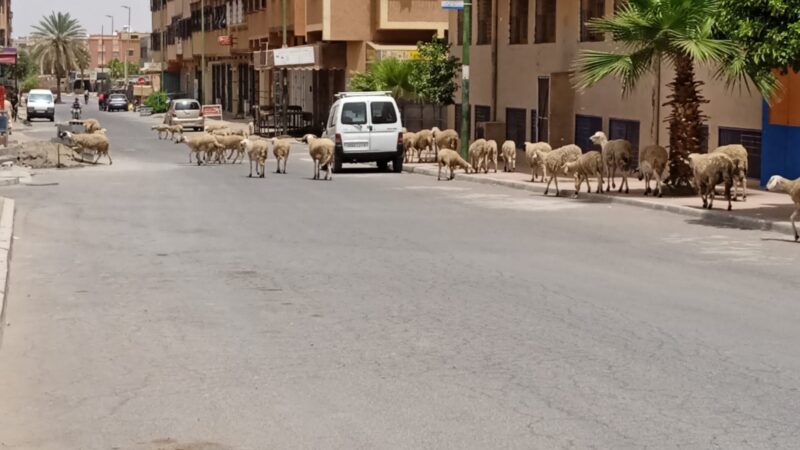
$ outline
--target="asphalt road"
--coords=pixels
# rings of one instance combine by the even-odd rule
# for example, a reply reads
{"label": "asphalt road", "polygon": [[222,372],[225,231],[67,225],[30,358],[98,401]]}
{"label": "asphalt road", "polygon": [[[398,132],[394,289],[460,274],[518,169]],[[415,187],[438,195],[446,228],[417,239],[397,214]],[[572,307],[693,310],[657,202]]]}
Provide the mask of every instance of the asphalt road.
{"label": "asphalt road", "polygon": [[584,203],[495,187],[358,169],[327,182],[311,180],[312,165],[297,145],[284,175],[268,173],[265,180],[247,178],[247,165],[189,166],[186,147],[157,140],[149,130],[150,120],[124,113],[99,114],[113,141],[114,165],[39,173],[35,186],[0,188],[0,195],[16,198],[18,209],[6,327],[0,354],[0,449],[318,449],[797,448],[800,438],[800,318],[799,247],[780,234],[717,227],[675,215],[619,205]]}

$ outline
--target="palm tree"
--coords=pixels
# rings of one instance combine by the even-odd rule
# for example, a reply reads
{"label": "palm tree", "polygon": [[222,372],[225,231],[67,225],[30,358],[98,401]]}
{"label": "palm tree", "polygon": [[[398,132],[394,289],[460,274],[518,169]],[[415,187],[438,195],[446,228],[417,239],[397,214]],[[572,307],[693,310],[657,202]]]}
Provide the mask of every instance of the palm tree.
{"label": "palm tree", "polygon": [[394,58],[385,58],[374,62],[370,65],[367,72],[355,74],[351,80],[350,89],[357,91],[391,91],[394,98],[409,100],[413,101],[417,99],[417,94],[410,80],[414,70],[413,61]]}
{"label": "palm tree", "polygon": [[81,45],[76,53],[76,61],[77,67],[80,71],[82,81],[85,80],[84,76],[85,70],[89,69],[91,58],[88,48],[84,45]]}
{"label": "palm tree", "polygon": [[57,83],[57,102],[61,102],[61,80],[66,77],[69,71],[77,67],[78,55],[83,47],[86,32],[76,19],[72,18],[69,13],[53,12],[48,16],[44,16],[37,25],[33,25],[34,31],[32,36],[36,43],[33,48],[33,56],[45,71],[56,76]]}
{"label": "palm tree", "polygon": [[[628,0],[620,6],[615,15],[591,20],[588,25],[592,31],[611,34],[613,40],[622,46],[615,52],[583,50],[576,60],[574,81],[577,88],[583,91],[610,75],[621,80],[624,96],[631,92],[646,74],[656,72],[656,88],[660,89],[660,75],[662,60],[672,65],[675,73],[673,81],[667,85],[671,90],[667,104],[673,110],[668,118],[670,134],[670,184],[676,187],[687,185],[692,172],[688,165],[688,154],[699,151],[702,134],[702,123],[705,118],[700,106],[707,102],[699,92],[703,83],[695,79],[695,64],[701,64],[714,67],[717,75],[730,85],[740,83],[748,85],[749,78],[744,69],[743,58],[744,51],[731,41],[715,38],[714,27],[717,5],[717,0]],[[768,99],[775,93],[779,85],[774,77],[751,77],[757,89]]]}

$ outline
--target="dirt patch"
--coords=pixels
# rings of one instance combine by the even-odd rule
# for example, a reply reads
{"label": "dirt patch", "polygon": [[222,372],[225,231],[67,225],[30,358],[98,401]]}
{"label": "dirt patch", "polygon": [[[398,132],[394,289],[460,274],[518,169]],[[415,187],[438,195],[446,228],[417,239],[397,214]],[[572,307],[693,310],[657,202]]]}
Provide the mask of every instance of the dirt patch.
{"label": "dirt patch", "polygon": [[0,148],[0,160],[6,161],[13,160],[18,165],[29,167],[34,169],[62,167],[66,168],[79,167],[87,164],[80,161],[81,157],[77,154],[69,147],[65,145],[59,140],[53,139],[49,140],[32,140],[4,148]]}

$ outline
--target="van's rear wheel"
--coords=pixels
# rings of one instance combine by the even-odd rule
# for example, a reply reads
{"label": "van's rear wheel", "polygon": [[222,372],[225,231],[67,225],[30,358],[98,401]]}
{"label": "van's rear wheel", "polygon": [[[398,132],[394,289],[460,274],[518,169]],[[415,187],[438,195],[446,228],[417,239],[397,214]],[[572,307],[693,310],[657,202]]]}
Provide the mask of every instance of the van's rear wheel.
{"label": "van's rear wheel", "polygon": [[335,151],[332,171],[337,174],[342,172],[342,161],[343,157],[339,151]]}
{"label": "van's rear wheel", "polygon": [[403,169],[403,155],[399,155],[394,158],[392,165],[392,168],[394,173],[401,173]]}
{"label": "van's rear wheel", "polygon": [[378,161],[377,164],[379,170],[382,171],[387,171],[388,169],[388,161],[382,160],[384,161]]}

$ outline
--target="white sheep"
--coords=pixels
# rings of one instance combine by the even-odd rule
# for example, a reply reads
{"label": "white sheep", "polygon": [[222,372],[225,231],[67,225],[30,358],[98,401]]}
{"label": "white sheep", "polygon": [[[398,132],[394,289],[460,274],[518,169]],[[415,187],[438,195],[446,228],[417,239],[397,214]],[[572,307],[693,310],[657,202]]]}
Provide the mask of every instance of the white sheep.
{"label": "white sheep", "polygon": [[[283,139],[273,138],[272,141],[273,149],[273,153],[277,161],[277,168],[276,173],[286,173],[286,166],[288,161],[291,148],[292,140],[287,139]],[[283,161],[283,169],[281,172],[281,161]]]}
{"label": "white sheep", "polygon": [[468,152],[469,162],[472,168],[476,173],[481,170],[485,155],[487,142],[485,139],[481,138],[474,141],[470,146]]}
{"label": "white sheep", "polygon": [[157,133],[159,141],[160,140],[161,140],[163,135],[165,137],[169,134],[170,125],[164,124],[162,124],[152,125],[151,130],[158,132]]}
{"label": "white sheep", "polygon": [[268,152],[269,146],[267,141],[259,139],[256,140],[244,138],[245,139],[240,138],[239,147],[248,155],[250,166],[250,172],[248,177],[252,177],[253,165],[255,162],[256,170],[256,175],[261,178],[265,178],[266,166],[266,161],[268,157]]}
{"label": "white sheep", "polygon": [[255,135],[255,125],[253,121],[249,121],[251,122],[248,122],[248,136],[250,136]]}
{"label": "white sheep", "polygon": [[474,168],[466,161],[454,150],[446,148],[442,148],[438,151],[437,160],[439,171],[437,180],[441,180],[442,169],[445,167],[449,168],[450,172],[448,180],[452,180],[455,176],[454,170],[458,167],[463,168],[468,174]]}
{"label": "white sheep", "polygon": [[438,127],[433,127],[431,130],[437,150],[443,148],[456,150],[460,149],[460,138],[458,134],[455,130],[451,129],[440,130]]}
{"label": "white sheep", "polygon": [[490,162],[494,167],[494,173],[498,172],[497,171],[498,149],[498,143],[494,140],[487,140],[483,157],[484,173],[488,173]]}
{"label": "white sheep", "polygon": [[629,141],[620,139],[610,141],[602,131],[598,131],[589,139],[596,145],[600,145],[602,149],[602,153],[606,167],[611,188],[616,188],[615,179],[617,170],[620,170],[622,177],[622,181],[618,191],[621,193],[624,185],[626,195],[629,191],[628,178],[630,171],[630,165],[632,158],[632,145]]}
{"label": "white sheep", "polygon": [[404,157],[404,162],[413,162],[413,156],[415,149],[416,137],[416,133],[404,131],[402,139],[403,139]]}
{"label": "white sheep", "polygon": [[502,152],[504,163],[504,172],[515,172],[516,168],[516,160],[517,154],[515,141],[511,140],[506,140],[502,146]]}
{"label": "white sheep", "polygon": [[65,132],[65,136],[70,143],[78,148],[80,153],[86,150],[93,150],[96,156],[92,164],[96,164],[101,156],[104,155],[109,159],[109,165],[113,164],[112,158],[110,157],[109,150],[109,141],[107,137],[104,133],[84,134],[74,134],[70,132]]}
{"label": "white sheep", "polygon": [[210,134],[217,136],[229,136],[233,134],[232,130],[228,128],[219,128],[209,131]]}
{"label": "white sheep", "polygon": [[434,142],[433,135],[431,130],[422,130],[415,133],[414,147],[417,152],[419,162],[422,162],[422,153],[425,151],[430,150],[435,159],[434,146]]}
{"label": "white sheep", "polygon": [[766,186],[768,191],[782,191],[788,194],[794,203],[795,209],[790,217],[795,235],[795,241],[800,241],[800,236],[795,222],[800,218],[800,177],[794,180],[790,180],[780,176],[776,175],[771,177]]}
{"label": "white sheep", "polygon": [[689,155],[689,163],[693,173],[695,186],[703,202],[703,208],[713,209],[713,205],[715,194],[715,186],[721,183],[724,184],[724,195],[728,202],[728,210],[732,210],[731,199],[731,192],[736,170],[736,166],[731,158],[722,153],[715,153],[705,154],[693,153]]}
{"label": "white sheep", "polygon": [[531,169],[531,182],[535,182],[536,177],[536,173],[541,167],[542,171],[542,182],[546,177],[547,173],[544,164],[543,155],[552,151],[552,147],[546,142],[536,142],[538,143],[525,142],[524,146],[527,160]]}
{"label": "white sheep", "polygon": [[323,166],[327,168],[325,180],[332,180],[333,177],[331,173],[334,162],[334,156],[335,144],[332,140],[325,138],[318,138],[312,134],[308,134],[302,138],[302,141],[308,143],[309,153],[314,163],[314,174],[313,179],[317,180],[321,179],[320,171]]}
{"label": "white sheep", "polygon": [[587,185],[587,192],[591,192],[591,186],[589,178],[594,175],[597,179],[597,193],[602,193],[604,184],[603,175],[605,167],[601,152],[596,151],[590,151],[580,156],[576,161],[566,163],[562,168],[563,172],[569,176],[571,173],[575,179],[575,191],[573,196],[577,198],[584,180]]}
{"label": "white sheep", "polygon": [[217,141],[222,146],[214,151],[215,161],[222,163],[226,162],[226,152],[230,150],[230,155],[227,159],[235,153],[241,150],[240,144],[243,138],[242,136],[232,135],[213,135]]}
{"label": "white sheep", "polygon": [[90,119],[86,119],[83,123],[84,128],[86,133],[93,133],[102,129],[102,128],[98,120],[91,118]]}
{"label": "white sheep", "polygon": [[576,161],[582,154],[582,150],[574,144],[570,144],[546,153],[539,151],[538,157],[543,159],[545,169],[549,175],[546,188],[544,195],[548,195],[551,182],[555,181],[556,192],[556,196],[560,196],[560,191],[558,185],[558,175],[562,172],[563,168],[566,163]]}
{"label": "white sheep", "polygon": [[[663,147],[656,145],[652,145],[644,148],[639,151],[639,167],[635,171],[638,175],[639,181],[644,180],[646,188],[643,195],[648,195],[652,192],[654,196],[662,197],[664,181],[668,175],[669,168],[668,151]],[[655,180],[656,184],[655,190],[651,189],[650,184],[651,180]]]}
{"label": "white sheep", "polygon": [[743,201],[746,201],[747,197],[746,189],[748,169],[748,153],[745,147],[739,144],[720,146],[711,153],[717,152],[725,154],[733,160],[736,167],[736,172],[734,188],[734,200],[738,200],[739,193],[738,191],[741,187]]}
{"label": "white sheep", "polygon": [[189,163],[192,164],[192,154],[197,154],[197,164],[200,165],[204,162],[201,159],[201,154],[205,154],[207,160],[209,155],[214,154],[223,148],[221,144],[217,141],[216,137],[210,134],[204,133],[189,139],[184,136],[180,136],[175,142],[177,144],[184,143],[190,148],[189,157]]}
{"label": "white sheep", "polygon": [[229,128],[229,124],[226,122],[218,122],[220,123],[216,123],[206,124],[204,127],[204,131],[207,133],[212,133],[213,131],[227,129]]}

